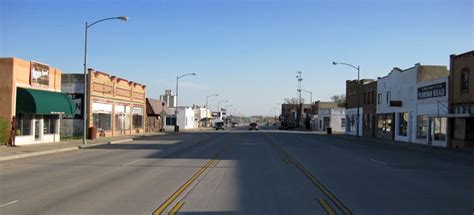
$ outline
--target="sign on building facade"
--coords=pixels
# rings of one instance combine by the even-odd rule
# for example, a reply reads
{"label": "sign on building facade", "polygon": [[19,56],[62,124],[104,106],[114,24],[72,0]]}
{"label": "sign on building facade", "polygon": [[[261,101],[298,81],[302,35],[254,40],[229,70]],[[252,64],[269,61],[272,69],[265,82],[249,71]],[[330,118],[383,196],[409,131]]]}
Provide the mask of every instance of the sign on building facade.
{"label": "sign on building facade", "polygon": [[421,87],[418,88],[418,99],[425,99],[437,97],[441,97],[446,96],[446,82],[442,82],[444,83],[440,83],[427,86]]}
{"label": "sign on building facade", "polygon": [[31,63],[30,72],[30,77],[31,77],[30,81],[32,86],[48,87],[49,85],[49,66],[36,62],[32,61]]}

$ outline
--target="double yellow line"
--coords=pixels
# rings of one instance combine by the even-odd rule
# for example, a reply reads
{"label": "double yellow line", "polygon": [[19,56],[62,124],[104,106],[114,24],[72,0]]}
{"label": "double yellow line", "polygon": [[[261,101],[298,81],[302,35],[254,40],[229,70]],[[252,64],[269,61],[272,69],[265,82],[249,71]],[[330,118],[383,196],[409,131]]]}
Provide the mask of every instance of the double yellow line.
{"label": "double yellow line", "polygon": [[[164,202],[153,212],[153,215],[161,215],[171,203],[177,199],[190,185],[208,169],[216,166],[220,160],[217,159],[227,150],[231,147],[231,144],[227,144],[225,147],[213,155],[209,161],[202,167],[187,181],[177,190]],[[176,214],[182,206],[183,206],[184,202],[180,201],[173,207],[169,214]]]}
{"label": "double yellow line", "polygon": [[[300,163],[295,159],[284,149],[271,138],[268,134],[263,134],[270,140],[270,144],[274,146],[284,155],[285,159],[287,159],[305,175],[320,191],[324,194],[342,211],[344,215],[352,215],[352,212],[333,194],[314,176]],[[321,205],[321,201],[325,202],[327,207],[323,206],[328,214],[332,214],[331,211],[333,212],[329,205],[323,200],[319,200]],[[329,208],[330,210],[326,209]]]}

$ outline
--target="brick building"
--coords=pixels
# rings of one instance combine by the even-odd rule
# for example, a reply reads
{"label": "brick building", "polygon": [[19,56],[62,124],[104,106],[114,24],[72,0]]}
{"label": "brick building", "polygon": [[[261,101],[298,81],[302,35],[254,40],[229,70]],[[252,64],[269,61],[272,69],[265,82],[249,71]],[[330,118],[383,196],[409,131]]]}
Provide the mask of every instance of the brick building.
{"label": "brick building", "polygon": [[[345,128],[346,134],[362,136],[363,134],[363,120],[364,112],[363,108],[364,96],[364,85],[371,82],[375,81],[371,79],[361,79],[359,83],[355,80],[346,80],[346,108],[345,112],[346,118]],[[359,132],[357,135],[357,122],[359,125]],[[357,109],[359,109],[359,117],[357,117]],[[358,94],[358,89],[360,91]]]}
{"label": "brick building", "polygon": [[363,136],[368,137],[375,137],[376,131],[376,105],[377,85],[377,81],[371,81],[373,82],[368,82],[364,84],[361,91],[363,94],[363,100],[362,104],[363,114]]}
{"label": "brick building", "polygon": [[[93,69],[89,69],[88,73],[87,94],[86,92],[88,120],[87,123],[87,128],[96,127],[99,136],[116,136],[140,133],[144,133],[146,106],[146,86],[98,71],[94,71]],[[77,87],[64,87],[66,93],[76,98],[83,98],[83,90]],[[80,78],[72,78],[83,74],[63,74],[66,80],[70,80],[75,83],[64,83],[65,86],[70,85],[77,85]],[[74,117],[71,121],[80,121],[80,123],[74,122],[63,125],[65,130],[71,129],[70,125],[82,124],[82,117]],[[82,108],[82,99],[75,102],[81,102],[81,104],[76,105],[77,108]],[[79,109],[77,113],[83,113]]]}
{"label": "brick building", "polygon": [[470,51],[462,54],[450,56],[450,112],[453,113],[454,118],[450,119],[451,130],[450,139],[451,148],[474,148],[474,51]]}

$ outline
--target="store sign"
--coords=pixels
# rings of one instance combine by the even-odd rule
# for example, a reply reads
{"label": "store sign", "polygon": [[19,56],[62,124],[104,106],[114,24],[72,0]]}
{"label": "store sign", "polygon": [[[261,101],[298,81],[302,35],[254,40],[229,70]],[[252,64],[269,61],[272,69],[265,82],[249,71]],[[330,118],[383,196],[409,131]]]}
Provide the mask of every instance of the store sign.
{"label": "store sign", "polygon": [[134,107],[133,110],[133,114],[143,115],[143,108],[138,107]]}
{"label": "store sign", "polygon": [[95,112],[105,112],[109,113],[112,112],[112,105],[110,104],[96,103],[92,103],[92,111]]}
{"label": "store sign", "polygon": [[70,96],[75,106],[75,112],[73,116],[64,115],[63,118],[68,119],[82,119],[83,99],[83,94],[68,94],[66,95]]}
{"label": "store sign", "polygon": [[30,73],[31,80],[30,78],[31,85],[42,86],[48,87],[49,85],[49,66],[35,62],[31,62]]}
{"label": "store sign", "polygon": [[421,87],[418,88],[418,99],[424,99],[437,97],[441,97],[446,96],[446,82],[442,82],[444,83],[440,83],[432,85]]}

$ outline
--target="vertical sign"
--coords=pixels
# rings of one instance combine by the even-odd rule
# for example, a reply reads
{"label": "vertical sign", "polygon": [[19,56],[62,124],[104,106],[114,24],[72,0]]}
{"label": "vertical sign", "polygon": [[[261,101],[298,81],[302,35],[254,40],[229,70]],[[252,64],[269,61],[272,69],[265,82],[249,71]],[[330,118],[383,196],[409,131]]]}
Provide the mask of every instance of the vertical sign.
{"label": "vertical sign", "polygon": [[32,86],[47,87],[49,86],[49,66],[39,63],[35,62],[31,62],[30,73],[30,81]]}

